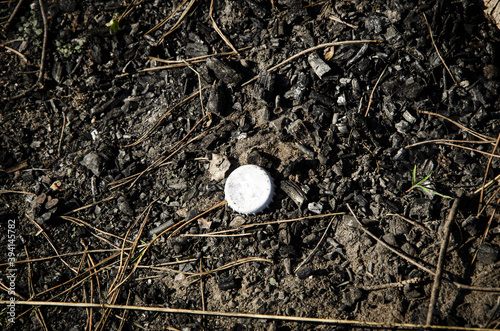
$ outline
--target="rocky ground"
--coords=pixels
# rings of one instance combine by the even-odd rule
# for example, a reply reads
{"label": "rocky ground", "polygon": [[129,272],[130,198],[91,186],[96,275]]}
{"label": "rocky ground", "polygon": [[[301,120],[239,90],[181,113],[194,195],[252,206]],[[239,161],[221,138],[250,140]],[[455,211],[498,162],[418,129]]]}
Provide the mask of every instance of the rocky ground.
{"label": "rocky ground", "polygon": [[[1,6],[0,79],[0,186],[1,300],[110,304],[333,319],[380,323],[426,324],[441,244],[450,232],[441,283],[431,319],[435,325],[495,328],[499,325],[500,244],[498,139],[500,128],[499,31],[484,15],[481,1],[310,1],[288,0],[190,1],[38,1],[10,1]],[[151,311],[58,306],[37,308],[17,303],[15,324],[8,327],[18,330],[159,330],[270,329],[275,330],[332,329],[332,324],[168,313]],[[271,172],[277,192],[269,208],[259,215],[239,215],[223,204],[225,179],[236,166],[256,163]],[[16,254],[15,295],[9,291],[9,252]],[[7,307],[0,312],[0,325],[7,326],[9,316]]]}

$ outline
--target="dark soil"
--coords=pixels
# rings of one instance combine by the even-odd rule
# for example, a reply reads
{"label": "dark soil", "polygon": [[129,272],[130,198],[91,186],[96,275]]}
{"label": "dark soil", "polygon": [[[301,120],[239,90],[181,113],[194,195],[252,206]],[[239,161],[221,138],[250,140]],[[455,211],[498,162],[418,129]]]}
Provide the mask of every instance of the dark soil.
{"label": "dark soil", "polygon": [[[441,286],[431,323],[450,326],[498,327],[498,287],[500,283],[500,226],[497,212],[500,165],[494,145],[500,130],[499,32],[484,15],[481,1],[330,1],[268,0],[214,1],[213,18],[225,36],[239,52],[237,56],[215,30],[210,19],[210,1],[187,1],[166,24],[146,35],[182,2],[131,1],[24,1],[16,15],[7,23],[18,1],[1,4],[2,30],[0,65],[0,240],[2,285],[9,287],[8,249],[16,253],[15,297],[2,287],[1,300],[101,303],[396,323],[425,324],[434,276],[390,251],[364,232],[347,206],[375,236],[435,272],[446,221],[454,199],[462,195],[452,226]],[[163,313],[135,310],[112,310],[107,318],[103,308],[39,307],[17,304],[14,330],[44,330],[41,320],[52,330],[128,329],[133,330],[269,329],[276,330],[333,329],[322,324]],[[273,175],[277,193],[269,209],[259,215],[239,215],[226,206],[219,207],[174,233],[173,224],[181,224],[224,200],[224,180],[239,164],[260,164]],[[319,49],[301,56],[267,73],[269,68],[309,48],[331,41],[379,40]],[[345,213],[337,217],[328,216],[250,227],[216,237],[196,236],[252,224],[334,213]],[[261,258],[206,275],[199,282],[196,273],[210,271],[245,258]],[[458,141],[453,146],[435,142],[408,147],[415,143],[438,139]],[[181,60],[224,52],[220,55],[187,64]],[[126,12],[117,29],[105,25]],[[416,183],[430,175],[420,188],[411,188],[414,168]],[[175,68],[152,69],[170,64],[160,60],[178,61]],[[7,325],[7,308],[0,313],[0,324]],[[477,193],[485,181],[493,181],[483,194]],[[433,34],[435,44],[449,71],[433,45],[425,17]],[[9,240],[9,224],[14,224],[15,240]],[[110,294],[116,277],[124,283]],[[162,38],[180,20],[179,28]],[[45,27],[40,2],[48,20]],[[142,255],[141,251],[155,238],[154,242]],[[134,241],[140,245],[130,254]],[[473,286],[466,289],[451,282]],[[296,269],[313,252],[308,262]],[[151,129],[145,139],[135,142]]]}

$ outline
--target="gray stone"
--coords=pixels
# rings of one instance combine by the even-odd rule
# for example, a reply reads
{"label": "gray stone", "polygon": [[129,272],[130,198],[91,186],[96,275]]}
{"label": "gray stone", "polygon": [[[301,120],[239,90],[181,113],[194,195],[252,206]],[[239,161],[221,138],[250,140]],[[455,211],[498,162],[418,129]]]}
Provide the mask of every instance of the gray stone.
{"label": "gray stone", "polygon": [[91,152],[86,155],[80,163],[81,165],[85,167],[89,170],[95,175],[99,177],[100,176],[101,160],[101,159],[98,154],[94,152]]}

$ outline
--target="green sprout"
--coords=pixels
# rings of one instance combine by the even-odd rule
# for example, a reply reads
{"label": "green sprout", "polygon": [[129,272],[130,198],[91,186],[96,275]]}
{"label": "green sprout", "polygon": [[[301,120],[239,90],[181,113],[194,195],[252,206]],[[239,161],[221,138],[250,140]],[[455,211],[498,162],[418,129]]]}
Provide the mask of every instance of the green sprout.
{"label": "green sprout", "polygon": [[431,188],[432,186],[429,180],[432,174],[432,171],[426,176],[421,180],[417,182],[416,176],[417,168],[415,164],[412,174],[412,186],[406,191],[409,192],[416,188],[420,189],[431,196],[436,195],[440,196],[441,197],[449,199],[454,199],[450,196],[448,196],[435,191]]}
{"label": "green sprout", "polygon": [[110,22],[106,23],[106,26],[110,29],[110,33],[113,34],[114,34],[119,31],[120,31],[119,20],[120,16],[117,11],[113,15],[112,20],[111,18]]}

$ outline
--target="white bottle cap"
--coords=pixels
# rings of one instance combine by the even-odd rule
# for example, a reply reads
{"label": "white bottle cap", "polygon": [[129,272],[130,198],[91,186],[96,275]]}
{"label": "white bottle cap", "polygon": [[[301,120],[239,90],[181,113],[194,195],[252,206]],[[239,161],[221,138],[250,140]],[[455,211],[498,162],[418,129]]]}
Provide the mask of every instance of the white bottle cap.
{"label": "white bottle cap", "polygon": [[225,186],[225,199],[233,210],[239,213],[246,214],[254,214],[262,211],[269,206],[274,194],[274,187],[272,177],[262,168],[255,165],[245,165],[238,168],[231,173],[227,179]]}

